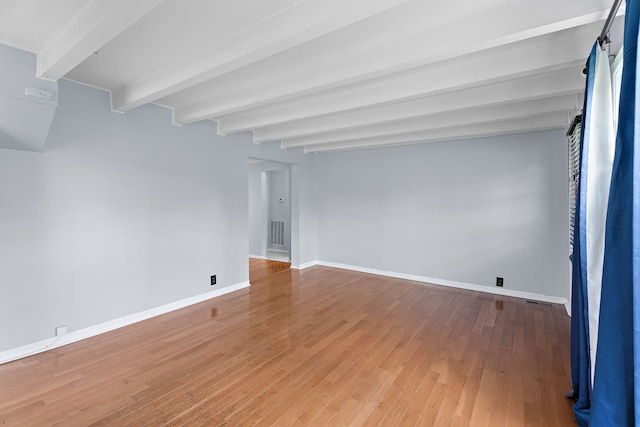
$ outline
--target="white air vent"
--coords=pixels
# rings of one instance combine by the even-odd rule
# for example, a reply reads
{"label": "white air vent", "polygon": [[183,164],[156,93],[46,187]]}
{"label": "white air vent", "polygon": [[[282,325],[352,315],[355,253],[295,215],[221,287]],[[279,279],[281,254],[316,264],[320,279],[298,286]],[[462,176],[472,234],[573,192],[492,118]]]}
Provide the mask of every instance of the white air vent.
{"label": "white air vent", "polygon": [[272,220],[270,224],[270,244],[276,246],[285,246],[285,221],[279,220]]}

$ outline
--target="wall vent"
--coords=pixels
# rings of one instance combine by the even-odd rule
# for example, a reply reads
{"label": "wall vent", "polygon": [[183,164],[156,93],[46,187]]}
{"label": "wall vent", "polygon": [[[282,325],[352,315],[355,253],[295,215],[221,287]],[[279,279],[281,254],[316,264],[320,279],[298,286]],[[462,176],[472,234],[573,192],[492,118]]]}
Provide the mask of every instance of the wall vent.
{"label": "wall vent", "polygon": [[279,220],[271,220],[270,225],[270,244],[274,246],[285,246],[285,221]]}

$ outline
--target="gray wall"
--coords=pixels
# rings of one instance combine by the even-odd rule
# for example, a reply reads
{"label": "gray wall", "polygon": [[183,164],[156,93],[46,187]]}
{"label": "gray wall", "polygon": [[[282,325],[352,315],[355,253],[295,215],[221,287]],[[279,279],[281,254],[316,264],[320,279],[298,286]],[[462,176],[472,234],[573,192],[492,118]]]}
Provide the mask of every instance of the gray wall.
{"label": "gray wall", "polygon": [[[568,297],[566,144],[562,131],[437,144],[312,155],[305,155],[299,150],[281,150],[278,144],[252,144],[249,134],[218,137],[214,123],[204,122],[182,127],[171,126],[170,111],[150,104],[123,115],[111,112],[107,93],[61,80],[59,106],[43,153],[0,149],[0,351],[52,337],[56,326],[67,325],[69,332],[248,280],[249,228],[249,156],[291,165],[292,259],[293,266],[318,260],[494,287],[495,276],[504,276],[506,288],[562,297]],[[218,287],[209,287],[209,275],[218,274]]]}
{"label": "gray wall", "polygon": [[[58,83],[36,79],[36,57],[14,48],[0,44],[0,148],[41,152],[46,140],[58,103]],[[26,86],[49,92],[51,99],[47,99],[26,95],[25,90]]]}
{"label": "gray wall", "polygon": [[252,170],[250,164],[249,181],[249,254],[253,256],[262,257],[266,256],[266,248],[267,244],[266,235],[266,221],[268,209],[266,195],[267,191],[266,182],[266,173],[259,170]]}
{"label": "gray wall", "polygon": [[317,156],[318,180],[318,254],[321,261],[493,287],[497,276],[505,277],[505,288],[551,296],[568,297],[568,273],[567,146],[563,131],[554,131],[474,140],[323,154]]}
{"label": "gray wall", "polygon": [[[170,111],[156,106],[145,106],[124,114],[111,113],[107,93],[61,80],[59,106],[43,153],[37,153],[0,149],[0,351],[52,337],[56,326],[67,325],[69,332],[248,280],[248,156],[257,157],[297,164],[299,171],[299,262],[315,260],[315,211],[315,179],[314,159],[298,150],[281,150],[277,144],[253,144],[248,133],[224,138],[217,135],[215,124],[207,122],[181,127],[171,125]],[[218,285],[211,288],[208,277],[217,273]]]}

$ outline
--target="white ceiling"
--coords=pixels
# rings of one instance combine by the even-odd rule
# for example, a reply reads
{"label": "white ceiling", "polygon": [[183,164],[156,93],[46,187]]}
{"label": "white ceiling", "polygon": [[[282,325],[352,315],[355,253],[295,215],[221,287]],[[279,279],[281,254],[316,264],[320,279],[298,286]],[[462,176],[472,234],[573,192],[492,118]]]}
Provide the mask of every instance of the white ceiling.
{"label": "white ceiling", "polygon": [[65,78],[110,91],[113,110],[124,112],[150,102],[171,108],[176,125],[210,119],[217,120],[220,134],[251,130],[257,143],[281,141],[283,147],[302,147],[309,152],[383,146],[563,128],[581,106],[584,83],[581,73],[592,44],[599,34],[613,0],[461,0],[455,1],[399,0],[0,0],[0,42],[37,54],[37,76],[53,81]]}

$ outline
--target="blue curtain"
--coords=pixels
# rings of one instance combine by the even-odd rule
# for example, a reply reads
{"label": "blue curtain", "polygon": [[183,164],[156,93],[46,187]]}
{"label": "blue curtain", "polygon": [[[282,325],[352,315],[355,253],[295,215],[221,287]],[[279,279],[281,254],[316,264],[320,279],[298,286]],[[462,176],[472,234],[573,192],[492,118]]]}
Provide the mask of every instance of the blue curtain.
{"label": "blue curtain", "polygon": [[[589,59],[583,118],[583,137],[581,141],[581,171],[574,231],[572,313],[571,350],[573,395],[576,420],[580,426],[640,426],[640,382],[640,109],[636,109],[636,94],[640,87],[637,73],[640,0],[627,0],[625,19],[623,66],[613,164],[606,174],[611,179],[607,198],[608,203],[598,202],[607,208],[599,211],[588,210],[587,198],[592,196],[594,187],[586,184],[596,181],[593,168],[596,150],[603,141],[613,141],[613,137],[602,137],[598,130],[603,122],[601,103],[598,97],[601,74],[596,72],[596,51],[600,48],[595,44]],[[601,232],[604,228],[604,253],[601,266],[593,263],[593,249],[589,242],[593,241],[594,230]],[[587,227],[587,213],[592,218],[606,218],[606,226]],[[595,294],[593,284],[594,272],[602,276]],[[600,299],[594,306],[594,298]]]}
{"label": "blue curtain", "polygon": [[594,385],[591,395],[590,424],[594,426],[627,426],[640,425],[640,414],[634,409],[640,407],[640,201],[640,147],[637,153],[635,149],[640,142],[640,119],[636,103],[636,92],[640,87],[636,70],[640,6],[637,0],[627,0],[626,7],[624,38],[624,58],[616,145],[608,207],[600,312],[597,358]]}
{"label": "blue curtain", "polygon": [[586,231],[586,200],[589,144],[592,98],[595,70],[596,49],[600,48],[596,42],[593,47],[587,65],[587,79],[583,109],[582,132],[580,147],[581,158],[580,165],[579,191],[577,193],[575,218],[574,223],[574,238],[572,258],[572,293],[571,354],[573,398],[577,399],[574,408],[577,423],[581,426],[588,426],[590,406],[590,376],[588,322],[587,302]]}
{"label": "blue curtain", "polygon": [[581,425],[588,426],[591,403],[590,395],[594,385],[595,369],[597,361],[602,280],[606,238],[605,240],[607,211],[615,149],[614,115],[613,108],[612,79],[608,55],[595,42],[588,60],[585,103],[583,109],[583,120],[584,124],[581,142],[581,164],[575,228],[577,232],[573,268],[574,283],[573,304],[573,343],[572,350],[573,358],[572,379],[577,401],[574,407],[577,421]]}

